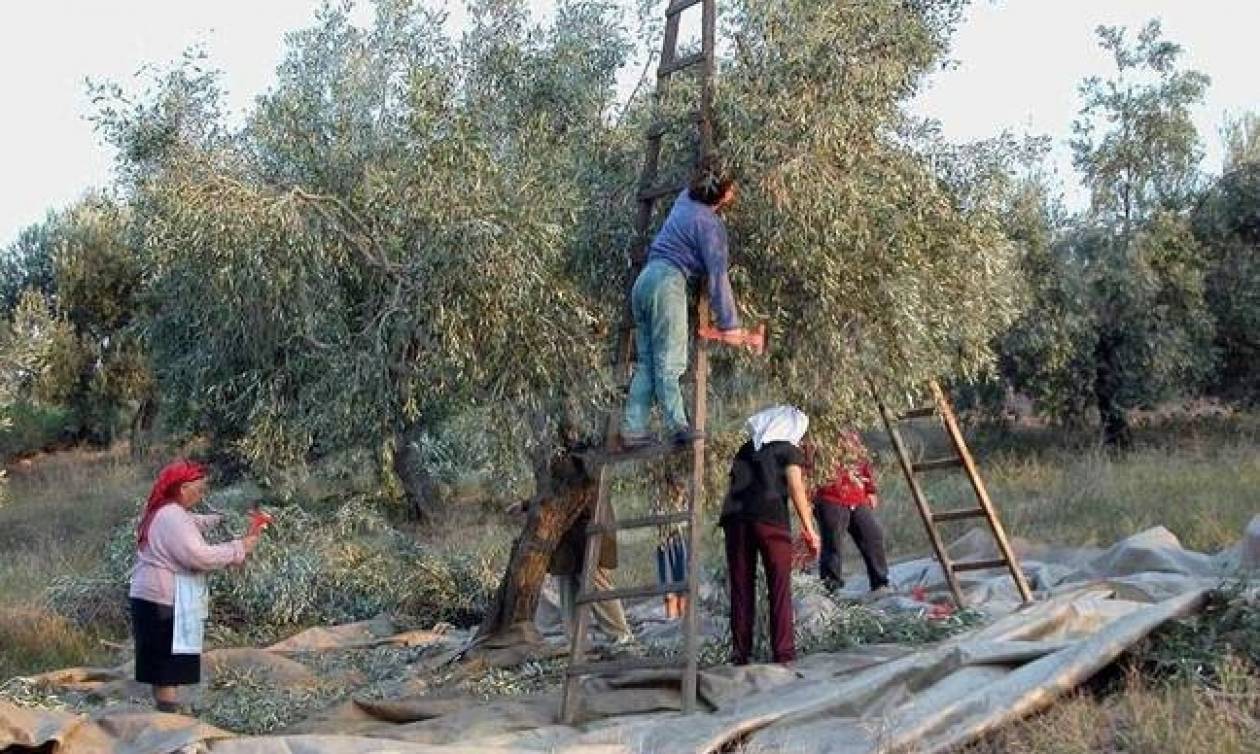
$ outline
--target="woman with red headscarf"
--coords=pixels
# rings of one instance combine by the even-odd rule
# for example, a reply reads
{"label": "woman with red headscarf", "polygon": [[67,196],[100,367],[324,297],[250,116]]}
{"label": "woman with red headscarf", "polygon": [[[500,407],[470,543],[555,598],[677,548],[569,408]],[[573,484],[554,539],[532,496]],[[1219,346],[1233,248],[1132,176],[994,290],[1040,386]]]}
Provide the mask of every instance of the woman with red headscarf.
{"label": "woman with red headscarf", "polygon": [[177,686],[200,683],[200,657],[203,626],[206,614],[205,572],[241,563],[257,544],[259,534],[252,532],[240,539],[210,546],[201,533],[219,523],[221,515],[194,515],[188,510],[202,500],[207,489],[206,469],[197,463],[180,460],[163,467],[154,485],[137,529],[137,558],[129,592],[136,655],[135,676],[138,682],[151,684],[158,711],[178,712],[176,697]]}

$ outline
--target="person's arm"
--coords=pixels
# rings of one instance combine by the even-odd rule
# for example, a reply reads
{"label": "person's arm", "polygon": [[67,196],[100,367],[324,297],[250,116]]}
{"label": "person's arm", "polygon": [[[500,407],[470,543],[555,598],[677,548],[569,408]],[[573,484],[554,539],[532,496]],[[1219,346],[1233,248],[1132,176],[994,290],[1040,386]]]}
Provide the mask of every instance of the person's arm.
{"label": "person's arm", "polygon": [[803,472],[800,465],[792,464],[786,467],[786,475],[790,497],[801,525],[803,536],[807,545],[814,554],[820,550],[820,540],[814,526],[812,511],[806,489]]}
{"label": "person's arm", "polygon": [[873,471],[869,461],[862,462],[862,471],[865,490],[867,494],[868,500],[872,508],[877,508],[880,503],[877,487],[874,480]]}
{"label": "person's arm", "polygon": [[160,536],[164,548],[181,567],[191,571],[210,571],[241,563],[258,542],[258,535],[253,535],[221,544],[211,545],[204,540],[192,515],[170,515],[162,522],[164,526],[155,535]]}
{"label": "person's arm", "polygon": [[709,299],[717,329],[723,332],[724,338],[736,343],[741,342],[744,332],[741,326],[729,276],[729,257],[727,233],[725,228],[721,223],[703,224],[700,233],[700,250],[708,281]]}
{"label": "person's arm", "polygon": [[191,514],[198,529],[203,532],[208,530],[219,524],[224,518],[223,514],[214,513],[209,515],[195,514]]}

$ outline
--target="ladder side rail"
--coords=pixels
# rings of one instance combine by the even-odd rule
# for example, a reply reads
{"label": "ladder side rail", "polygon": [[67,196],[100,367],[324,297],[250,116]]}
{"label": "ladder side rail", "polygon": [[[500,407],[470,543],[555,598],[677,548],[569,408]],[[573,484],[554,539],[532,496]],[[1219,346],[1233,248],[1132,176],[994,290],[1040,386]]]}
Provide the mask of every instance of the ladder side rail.
{"label": "ladder side rail", "polygon": [[715,138],[712,114],[716,73],[716,27],[717,17],[716,0],[703,0],[702,17],[702,51],[704,58],[702,77],[702,92],[699,124],[701,154],[712,152],[715,146]]}
{"label": "ladder side rail", "polygon": [[[571,620],[573,632],[570,643],[570,666],[581,665],[585,659],[586,642],[591,612],[591,604],[577,602],[575,594],[574,614]],[[587,535],[581,574],[579,594],[590,590],[602,550],[602,535]],[[561,721],[570,725],[576,717],[580,676],[567,675],[561,705]],[[591,521],[603,521],[610,490],[610,480],[606,466],[600,466],[598,473],[597,495]]]}
{"label": "ladder side rail", "polygon": [[[704,484],[707,428],[708,346],[706,339],[696,337],[695,342],[695,367],[693,428],[702,435],[693,444],[692,465],[688,499],[689,528],[688,533],[687,578],[688,597],[683,617],[686,665],[683,681],[683,710],[686,715],[696,710],[698,640],[697,611],[699,552],[701,546],[700,523]],[[697,320],[701,328],[709,325],[709,303],[707,295],[702,291],[697,300]]]}
{"label": "ladder side rail", "polygon": [[[707,339],[694,337],[695,357],[694,404],[693,427],[701,435],[693,444],[693,460],[688,500],[689,512],[687,574],[688,597],[683,618],[686,665],[682,684],[683,714],[692,714],[697,707],[698,641],[697,608],[699,555],[701,545],[700,522],[704,485],[708,411],[707,400],[709,360],[709,347]],[[700,149],[702,155],[713,150],[714,142],[712,115],[713,84],[716,71],[716,0],[702,0],[702,53],[704,57],[702,76],[702,98],[699,115]],[[697,299],[696,330],[708,330],[710,317],[708,295],[703,287]]]}

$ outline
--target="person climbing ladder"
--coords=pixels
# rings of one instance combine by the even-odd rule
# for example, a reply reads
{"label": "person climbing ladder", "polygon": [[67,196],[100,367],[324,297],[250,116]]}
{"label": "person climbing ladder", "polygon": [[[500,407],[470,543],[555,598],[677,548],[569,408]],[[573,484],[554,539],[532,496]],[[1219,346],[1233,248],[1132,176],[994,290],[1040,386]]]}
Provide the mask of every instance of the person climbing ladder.
{"label": "person climbing ladder", "polygon": [[622,449],[633,450],[653,444],[656,440],[647,430],[653,399],[658,403],[673,444],[684,445],[699,437],[689,423],[678,381],[688,363],[687,284],[707,277],[709,299],[721,341],[736,345],[749,345],[748,333],[741,327],[728,273],[729,258],[727,229],[720,215],[735,199],[736,183],[717,155],[709,154],[699,160],[687,188],[678,195],[666,220],[649,247],[647,261],[632,289],[631,302],[635,332],[636,360],[621,430]]}

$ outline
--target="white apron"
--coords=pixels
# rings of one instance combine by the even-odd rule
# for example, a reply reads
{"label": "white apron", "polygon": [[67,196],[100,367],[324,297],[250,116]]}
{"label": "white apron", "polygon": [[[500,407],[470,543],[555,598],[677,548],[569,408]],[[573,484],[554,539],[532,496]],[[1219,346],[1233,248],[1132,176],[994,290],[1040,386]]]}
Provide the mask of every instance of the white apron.
{"label": "white apron", "polygon": [[205,576],[198,574],[177,574],[175,578],[174,624],[171,653],[184,655],[189,654],[198,655],[202,653],[204,634],[204,625],[208,615],[208,590]]}

